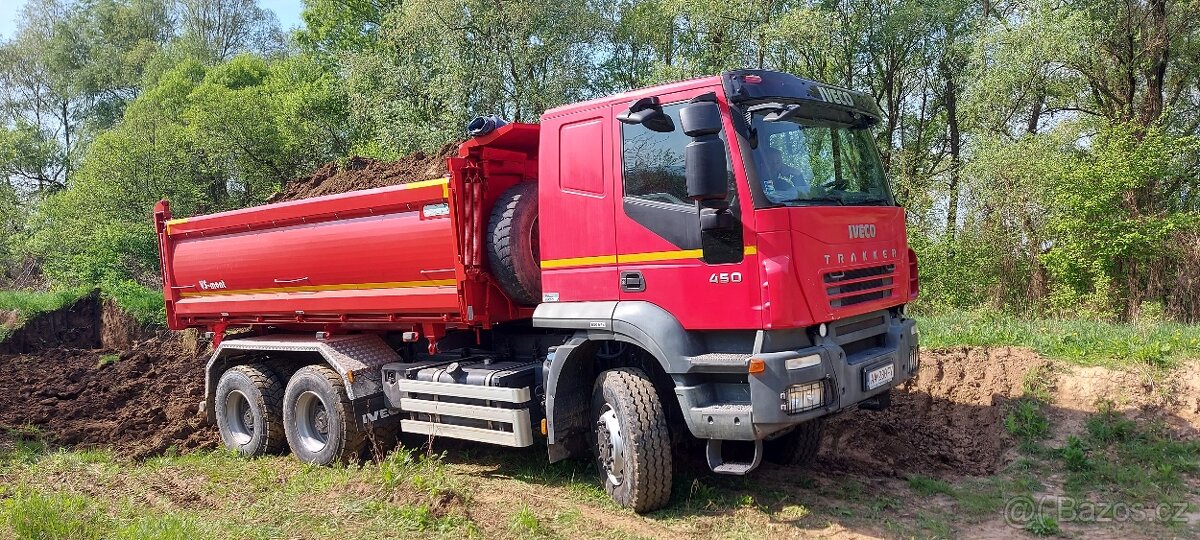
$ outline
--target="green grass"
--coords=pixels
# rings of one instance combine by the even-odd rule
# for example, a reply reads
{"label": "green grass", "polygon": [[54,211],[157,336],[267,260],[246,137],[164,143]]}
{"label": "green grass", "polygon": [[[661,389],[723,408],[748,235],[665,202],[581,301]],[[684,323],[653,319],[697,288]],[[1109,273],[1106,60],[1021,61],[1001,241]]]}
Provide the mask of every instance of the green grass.
{"label": "green grass", "polygon": [[1188,496],[1189,488],[1184,476],[1195,477],[1200,471],[1200,440],[1179,440],[1165,426],[1155,423],[1138,423],[1114,412],[1110,405],[1102,405],[1100,412],[1090,417],[1086,423],[1086,433],[1079,437],[1071,437],[1060,453],[1067,475],[1064,485],[1069,494],[1079,497],[1092,493],[1148,504],[1180,502]]}
{"label": "green grass", "polygon": [[917,314],[923,347],[936,348],[959,346],[1026,346],[1048,357],[1065,360],[1078,365],[1100,365],[1117,368],[1140,364],[1165,369],[1177,367],[1182,360],[1200,358],[1200,326],[1171,323],[1139,324],[1115,323],[1081,319],[1033,319],[987,310],[976,310],[929,314]]}
{"label": "green grass", "polygon": [[[105,451],[53,450],[36,442],[36,433],[8,433],[0,456],[0,538],[33,539],[48,538],[91,539],[160,538],[164,539],[219,538],[267,538],[358,537],[465,538],[481,536],[463,508],[461,489],[449,483],[433,483],[427,479],[450,475],[439,458],[390,458],[379,464],[369,463],[359,467],[314,467],[283,456],[245,460],[223,451],[154,458],[140,464],[130,464]],[[381,474],[385,468],[404,477]]]}
{"label": "green grass", "polygon": [[102,293],[106,298],[110,298],[123,310],[140,323],[150,325],[165,326],[165,305],[162,291],[145,287],[135,282],[126,280],[119,282],[104,284],[101,288]]}
{"label": "green grass", "polygon": [[922,496],[928,497],[936,495],[945,495],[953,497],[955,492],[951,485],[946,481],[922,475],[915,475],[908,478],[909,487]]}
{"label": "green grass", "polygon": [[1014,402],[1005,418],[1005,426],[1009,433],[1026,443],[1030,443],[1047,438],[1050,434],[1050,422],[1038,400],[1026,398],[1022,398]]}

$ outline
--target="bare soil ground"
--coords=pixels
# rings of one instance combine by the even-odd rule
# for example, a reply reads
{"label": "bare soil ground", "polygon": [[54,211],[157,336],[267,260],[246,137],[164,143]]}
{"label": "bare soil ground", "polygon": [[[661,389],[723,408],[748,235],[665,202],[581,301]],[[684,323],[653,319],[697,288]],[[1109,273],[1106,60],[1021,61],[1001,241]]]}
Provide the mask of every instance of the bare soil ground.
{"label": "bare soil ground", "polygon": [[65,309],[37,316],[11,336],[4,345],[18,354],[0,354],[0,414],[0,427],[23,429],[35,428],[51,442],[65,446],[112,448],[135,459],[157,454],[173,447],[179,450],[214,447],[217,439],[212,430],[200,425],[197,405],[203,398],[203,359],[193,334],[149,333],[128,316],[91,294]]}

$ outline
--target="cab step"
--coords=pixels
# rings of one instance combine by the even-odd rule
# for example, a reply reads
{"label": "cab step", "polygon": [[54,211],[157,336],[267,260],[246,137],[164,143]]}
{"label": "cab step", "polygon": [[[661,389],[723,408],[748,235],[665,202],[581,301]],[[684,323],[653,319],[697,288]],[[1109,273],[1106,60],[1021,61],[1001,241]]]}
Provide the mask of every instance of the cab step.
{"label": "cab step", "polygon": [[719,474],[738,475],[745,475],[757,468],[761,464],[763,453],[763,444],[761,440],[754,441],[754,454],[751,462],[733,462],[724,460],[723,451],[723,445],[724,441],[716,439],[708,439],[706,447],[706,454],[709,467],[712,472]]}

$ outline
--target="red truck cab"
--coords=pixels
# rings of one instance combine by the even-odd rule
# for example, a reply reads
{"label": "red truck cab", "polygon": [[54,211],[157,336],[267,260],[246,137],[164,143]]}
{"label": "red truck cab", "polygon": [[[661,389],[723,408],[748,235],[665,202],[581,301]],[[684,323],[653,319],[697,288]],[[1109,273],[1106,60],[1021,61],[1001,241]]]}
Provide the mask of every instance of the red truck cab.
{"label": "red truck cab", "polygon": [[[890,390],[918,371],[918,335],[903,307],[918,295],[917,258],[907,246],[904,210],[896,205],[870,132],[881,115],[869,96],[776,72],[746,69],[634,91],[546,111],[539,125],[510,124],[464,142],[442,179],[176,220],[165,200],[156,210],[170,327],[213,330],[217,346],[207,366],[205,411],[217,424],[226,445],[250,456],[287,447],[305,462],[328,463],[352,456],[370,431],[390,430],[522,447],[544,435],[550,460],[592,457],[612,498],[640,512],[662,507],[670,496],[673,433],[705,441],[708,464],[717,473],[746,474],[766,459],[787,464],[814,457],[824,417],[847,409],[886,407]],[[253,335],[220,340],[231,326],[251,326]],[[730,442],[746,447],[735,462],[725,444]]]}

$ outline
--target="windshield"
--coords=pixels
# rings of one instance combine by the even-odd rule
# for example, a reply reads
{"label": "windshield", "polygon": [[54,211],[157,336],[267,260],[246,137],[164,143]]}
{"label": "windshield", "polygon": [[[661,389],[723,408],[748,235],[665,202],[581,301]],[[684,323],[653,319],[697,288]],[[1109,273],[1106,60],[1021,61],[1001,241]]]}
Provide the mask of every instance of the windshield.
{"label": "windshield", "polygon": [[753,121],[758,143],[753,153],[759,183],[767,200],[775,205],[796,206],[819,205],[894,205],[882,166],[868,129],[801,118],[791,118],[769,121],[771,110],[753,112]]}

